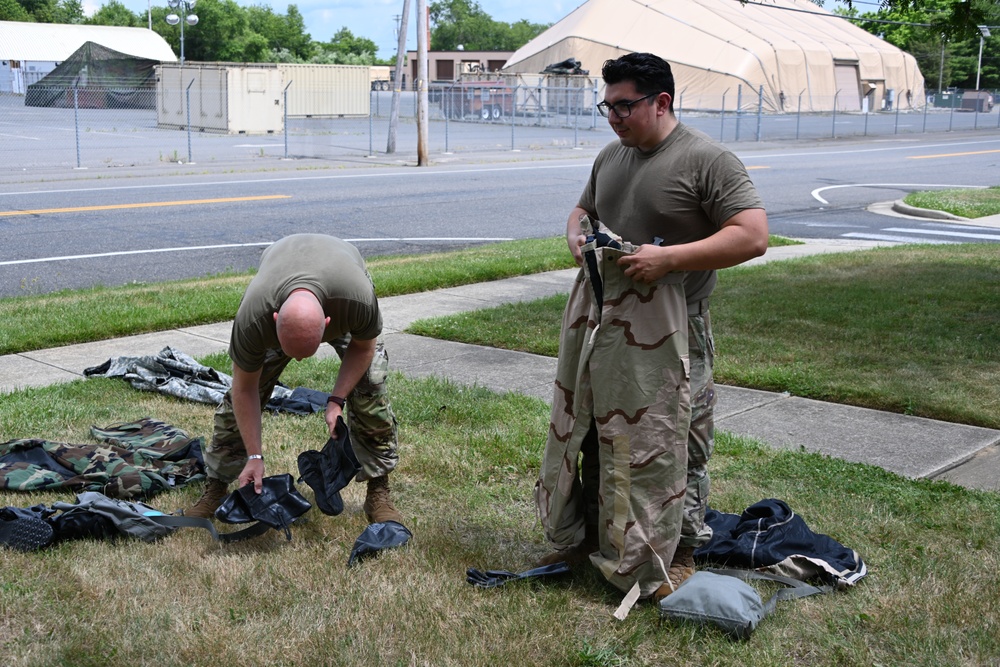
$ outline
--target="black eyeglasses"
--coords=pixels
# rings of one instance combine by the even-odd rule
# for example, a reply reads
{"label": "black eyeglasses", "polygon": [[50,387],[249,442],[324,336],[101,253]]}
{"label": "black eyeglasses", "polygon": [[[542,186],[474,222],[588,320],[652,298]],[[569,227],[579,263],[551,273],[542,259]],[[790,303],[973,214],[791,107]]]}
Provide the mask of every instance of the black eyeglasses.
{"label": "black eyeglasses", "polygon": [[596,106],[600,114],[607,119],[609,112],[613,110],[617,117],[621,119],[628,118],[631,114],[631,107],[641,101],[657,96],[659,93],[653,93],[632,101],[620,101],[610,105],[604,101],[600,102]]}

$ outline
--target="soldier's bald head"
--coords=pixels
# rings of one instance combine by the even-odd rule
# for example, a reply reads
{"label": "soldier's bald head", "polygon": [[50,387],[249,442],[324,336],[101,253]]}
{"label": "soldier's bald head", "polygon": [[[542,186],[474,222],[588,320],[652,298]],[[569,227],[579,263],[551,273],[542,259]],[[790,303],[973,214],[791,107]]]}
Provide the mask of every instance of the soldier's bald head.
{"label": "soldier's bald head", "polygon": [[314,355],[322,341],[323,335],[329,320],[324,314],[322,305],[314,294],[308,290],[300,289],[292,292],[274,315],[278,340],[284,353],[298,360]]}

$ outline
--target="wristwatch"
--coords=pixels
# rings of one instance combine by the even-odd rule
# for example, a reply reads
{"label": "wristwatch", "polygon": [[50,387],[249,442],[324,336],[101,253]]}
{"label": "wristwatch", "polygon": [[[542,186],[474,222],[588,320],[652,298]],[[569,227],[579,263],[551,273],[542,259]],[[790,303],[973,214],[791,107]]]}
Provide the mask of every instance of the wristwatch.
{"label": "wristwatch", "polygon": [[327,400],[327,403],[334,403],[338,405],[343,411],[346,403],[346,399],[341,397],[337,396],[331,394]]}

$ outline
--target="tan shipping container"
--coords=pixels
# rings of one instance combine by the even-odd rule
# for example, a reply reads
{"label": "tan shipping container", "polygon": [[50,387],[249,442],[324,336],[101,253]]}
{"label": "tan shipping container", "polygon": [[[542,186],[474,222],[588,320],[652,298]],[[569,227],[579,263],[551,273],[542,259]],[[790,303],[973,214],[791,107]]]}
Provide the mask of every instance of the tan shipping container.
{"label": "tan shipping container", "polygon": [[157,67],[157,127],[184,129],[188,127],[188,109],[190,109],[190,129],[201,132],[218,132],[232,134],[262,134],[281,133],[284,128],[284,110],[282,94],[282,73],[272,64],[198,63],[187,62],[182,66],[178,63],[163,63]]}
{"label": "tan shipping container", "polygon": [[370,111],[371,76],[369,67],[352,65],[289,64],[276,65],[283,77],[282,89],[287,88],[288,116],[321,117],[368,116]]}

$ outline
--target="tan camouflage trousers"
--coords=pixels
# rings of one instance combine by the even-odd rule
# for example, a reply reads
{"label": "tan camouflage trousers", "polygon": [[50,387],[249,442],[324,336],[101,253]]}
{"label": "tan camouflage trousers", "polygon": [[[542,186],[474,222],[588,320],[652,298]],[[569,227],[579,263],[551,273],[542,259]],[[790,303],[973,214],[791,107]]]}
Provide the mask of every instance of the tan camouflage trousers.
{"label": "tan camouflage trousers", "polygon": [[571,292],[564,315],[551,419],[535,500],[547,538],[558,549],[576,545],[584,539],[586,503],[578,474],[579,454],[592,424],[596,425],[599,489],[597,496],[599,551],[591,556],[592,563],[618,588],[627,592],[637,582],[643,597],[651,596],[666,579],[666,573],[680,538],[687,484],[688,434],[691,415],[688,361],[688,319],[681,274],[669,277],[670,284],[647,285],[629,280],[615,262],[622,254],[635,251],[629,243],[622,251],[587,245],[583,251],[594,251],[603,288],[603,306],[599,309],[586,265]]}
{"label": "tan camouflage trousers", "polygon": [[[368,370],[347,398],[345,416],[349,426],[353,448],[361,467],[355,480],[362,481],[387,474],[394,469],[398,461],[397,446],[397,424],[387,393],[388,356],[381,337],[377,341],[376,352]],[[231,392],[227,392],[215,413],[212,442],[205,448],[204,457],[208,476],[230,483],[238,477],[247,460],[245,446],[238,429],[231,401]],[[267,402],[282,372],[291,359],[280,350],[268,350],[261,374],[259,393],[262,409]],[[330,342],[342,360],[350,339],[349,335]]]}
{"label": "tan camouflage trousers", "polygon": [[689,312],[688,325],[690,375],[691,419],[688,440],[688,461],[687,484],[680,544],[686,547],[697,548],[707,543],[712,537],[712,529],[704,520],[710,489],[708,464],[714,449],[714,411],[717,400],[713,377],[714,357],[714,344],[709,313],[707,307],[703,313]]}

